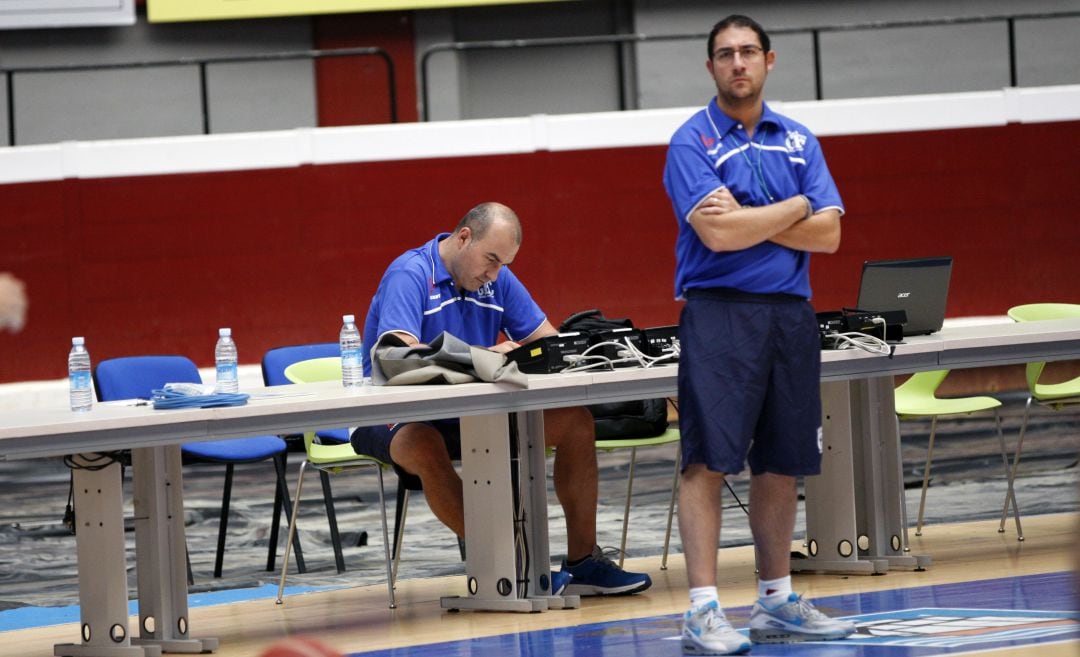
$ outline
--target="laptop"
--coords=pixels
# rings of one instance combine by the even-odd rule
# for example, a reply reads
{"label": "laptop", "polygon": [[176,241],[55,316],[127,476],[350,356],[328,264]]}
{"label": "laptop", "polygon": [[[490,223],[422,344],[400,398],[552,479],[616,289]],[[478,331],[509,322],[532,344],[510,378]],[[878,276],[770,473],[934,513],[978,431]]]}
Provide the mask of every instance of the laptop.
{"label": "laptop", "polygon": [[905,310],[907,321],[903,328],[903,336],[923,335],[939,331],[943,324],[952,266],[952,256],[941,256],[912,259],[864,262],[858,299],[858,310],[879,312],[897,310]]}

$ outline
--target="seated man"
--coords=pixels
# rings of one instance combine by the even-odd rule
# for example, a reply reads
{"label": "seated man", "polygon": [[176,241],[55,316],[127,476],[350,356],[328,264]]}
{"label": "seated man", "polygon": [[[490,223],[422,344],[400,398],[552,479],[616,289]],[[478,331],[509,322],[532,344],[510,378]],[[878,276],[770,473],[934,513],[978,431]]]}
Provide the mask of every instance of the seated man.
{"label": "seated man", "polygon": [[[393,333],[409,345],[426,344],[445,331],[473,345],[485,346],[501,353],[556,332],[520,281],[507,268],[520,248],[522,234],[519,219],[511,209],[498,203],[484,203],[469,211],[451,234],[440,234],[431,241],[398,257],[387,269],[372,300],[364,328],[364,375],[371,374],[370,350],[386,333]],[[557,496],[565,512],[567,528],[567,560],[552,578],[552,592],[581,595],[629,594],[643,591],[651,585],[649,575],[625,572],[603,556],[596,545],[597,467],[593,418],[585,407],[548,409],[544,413],[546,446],[555,448],[554,484]],[[420,478],[431,512],[460,537],[464,537],[463,487],[451,460],[460,459],[460,428],[456,419],[357,428],[350,439],[356,451],[393,464],[400,476],[414,475]],[[501,331],[509,339],[496,345]]]}

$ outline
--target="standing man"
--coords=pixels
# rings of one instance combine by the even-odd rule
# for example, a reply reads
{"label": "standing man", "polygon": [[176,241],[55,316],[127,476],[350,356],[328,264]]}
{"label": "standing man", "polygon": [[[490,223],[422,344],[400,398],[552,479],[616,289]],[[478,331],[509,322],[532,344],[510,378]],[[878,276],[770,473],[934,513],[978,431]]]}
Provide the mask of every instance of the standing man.
{"label": "standing man", "polygon": [[[557,332],[509,267],[521,246],[522,232],[518,216],[508,207],[498,203],[484,203],[467,212],[452,233],[442,233],[423,245],[399,256],[388,268],[371,303],[365,324],[363,364],[365,377],[371,374],[370,351],[386,333],[392,333],[408,345],[427,344],[445,331],[466,342],[504,352]],[[632,594],[648,589],[652,581],[647,574],[625,572],[603,555],[596,544],[597,466],[593,417],[584,406],[544,410],[545,445],[555,448],[554,486],[567,520],[567,559],[561,571],[552,574],[551,590],[554,594],[599,595]],[[400,476],[419,477],[432,513],[460,537],[464,538],[463,485],[451,461],[462,458],[458,418],[443,420],[356,428],[350,441],[357,452],[393,464]],[[496,345],[501,332],[509,339]]]}
{"label": "standing man", "polygon": [[716,86],[717,96],[676,131],[670,143],[663,180],[678,222],[675,295],[686,300],[680,323],[679,415],[683,455],[679,522],[690,588],[690,608],[683,620],[682,641],[684,654],[719,655],[746,653],[752,644],[729,624],[719,604],[716,583],[716,562],[721,522],[721,495],[725,475],[738,473],[748,461],[751,471],[750,524],[757,552],[759,597],[750,616],[750,640],[761,643],[840,639],[855,631],[852,622],[830,619],[791,590],[790,553],[797,504],[796,477],[819,474],[821,453],[820,348],[815,314],[809,303],[809,253],[835,251],[839,246],[842,203],[815,137],[802,125],[773,111],[762,101],[763,86],[776,58],[764,29],[748,16],[732,15],[715,24],[709,37],[706,67]]}

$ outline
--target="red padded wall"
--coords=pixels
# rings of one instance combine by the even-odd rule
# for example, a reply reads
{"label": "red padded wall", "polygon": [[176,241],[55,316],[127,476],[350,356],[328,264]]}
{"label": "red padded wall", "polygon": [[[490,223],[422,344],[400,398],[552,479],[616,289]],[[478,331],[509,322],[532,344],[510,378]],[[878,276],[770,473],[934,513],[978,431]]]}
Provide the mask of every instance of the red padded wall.
{"label": "red padded wall", "polygon": [[[0,271],[11,271],[26,281],[31,303],[27,327],[19,334],[0,333],[0,381],[63,377],[70,336],[86,335],[93,359],[145,353],[181,353],[209,366],[217,327],[232,326],[243,363],[257,363],[266,349],[283,344],[335,340],[341,313],[363,315],[383,269],[400,252],[450,228],[469,207],[483,200],[500,200],[517,209],[525,225],[525,243],[513,267],[555,323],[572,312],[593,306],[645,326],[677,322],[679,305],[671,299],[675,221],[661,184],[665,147],[617,149],[303,167],[286,169],[0,185]],[[1080,143],[1080,122],[977,129],[824,138],[823,147],[848,209],[839,253],[815,256],[811,265],[816,307],[827,310],[854,303],[862,260],[946,254],[956,257],[948,315],[1002,314],[1012,304],[1042,300],[1080,301],[1080,278],[1075,274],[1080,232],[1080,165],[1062,145]]]}

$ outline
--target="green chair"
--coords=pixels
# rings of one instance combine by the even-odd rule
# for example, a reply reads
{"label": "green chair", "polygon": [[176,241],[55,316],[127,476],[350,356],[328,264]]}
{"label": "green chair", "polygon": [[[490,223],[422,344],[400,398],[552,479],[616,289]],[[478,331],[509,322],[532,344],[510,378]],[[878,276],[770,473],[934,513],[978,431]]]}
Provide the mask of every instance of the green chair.
{"label": "green chair", "polygon": [[[290,542],[295,531],[304,476],[308,466],[331,475],[371,467],[378,473],[379,487],[379,499],[387,578],[389,605],[391,609],[396,608],[394,588],[396,569],[392,567],[384,492],[383,469],[387,465],[376,459],[357,454],[349,443],[321,445],[315,441],[315,431],[304,433],[304,442],[307,459],[301,464],[290,518],[289,537]],[[285,377],[295,383],[310,383],[341,379],[341,366],[340,357],[326,357],[300,361],[285,368]],[[287,575],[290,545],[286,548],[276,603],[281,604]]]}
{"label": "green chair", "polygon": [[[625,502],[622,533],[620,547],[619,566],[622,567],[625,555],[629,516],[635,472],[637,449],[673,443],[679,444],[680,438],[679,429],[671,428],[661,435],[647,438],[599,439],[595,443],[598,450],[608,452],[621,449],[631,449]],[[674,471],[665,538],[661,569],[666,571],[669,550],[674,508],[677,495],[681,460],[681,450],[677,445],[676,450]]]}
{"label": "green chair", "polygon": [[[955,398],[938,398],[935,393],[948,374],[949,370],[916,372],[895,390],[895,411],[900,420],[931,417],[931,426],[926,456],[916,531],[916,536],[921,536],[927,491],[932,463],[937,420],[941,416],[960,415],[993,409],[1005,473],[1009,477],[1009,459],[1006,450],[998,408],[1002,405],[999,400],[986,396]],[[1024,540],[1017,507],[1015,515],[1018,538]],[[1015,501],[1010,478],[1006,499],[1012,499],[1015,509]]]}
{"label": "green chair", "polygon": [[[1080,403],[1080,377],[1058,383],[1040,383],[1046,362],[1033,362],[1026,365],[1026,378],[1029,390],[1017,445],[1009,476],[1010,493],[1014,484],[1033,401],[1049,409],[1056,411],[1068,406]],[[1016,322],[1028,322],[1074,318],[1080,318],[1080,304],[1058,303],[1037,303],[1018,306],[1008,309],[1008,316]],[[1010,499],[1007,497],[1003,505],[1002,520],[998,530],[1002,532],[1009,507]]]}

